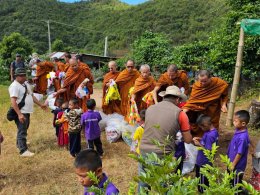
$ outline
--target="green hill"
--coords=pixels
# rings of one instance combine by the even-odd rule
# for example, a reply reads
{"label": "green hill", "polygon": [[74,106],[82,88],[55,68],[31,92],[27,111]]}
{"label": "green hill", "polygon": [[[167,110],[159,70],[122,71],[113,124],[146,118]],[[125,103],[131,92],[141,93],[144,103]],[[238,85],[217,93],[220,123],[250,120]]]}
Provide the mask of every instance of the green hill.
{"label": "green hill", "polygon": [[46,52],[48,48],[47,20],[50,20],[52,42],[56,39],[61,39],[67,47],[69,46],[76,50],[91,53],[102,54],[105,36],[108,36],[110,54],[120,54],[124,51],[127,51],[132,42],[146,30],[150,30],[154,32],[161,32],[167,34],[173,45],[178,45],[196,40],[204,40],[208,37],[208,33],[214,29],[228,9],[223,0],[151,0],[145,3],[135,6],[131,6],[116,0],[93,0],[83,1],[71,4],[59,2],[55,0],[0,0],[0,37],[1,40],[4,35],[8,35],[14,32],[19,32],[30,40],[37,52],[42,53]]}

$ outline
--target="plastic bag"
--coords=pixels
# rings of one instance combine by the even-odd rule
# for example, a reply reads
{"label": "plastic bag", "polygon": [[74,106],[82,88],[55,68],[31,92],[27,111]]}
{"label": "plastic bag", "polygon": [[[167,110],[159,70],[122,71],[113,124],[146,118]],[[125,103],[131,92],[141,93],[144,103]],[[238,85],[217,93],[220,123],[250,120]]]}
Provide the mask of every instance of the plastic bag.
{"label": "plastic bag", "polygon": [[142,98],[142,102],[143,101],[147,104],[148,108],[149,106],[154,104],[153,93],[154,92],[149,92]]}
{"label": "plastic bag", "polygon": [[132,142],[133,142],[132,138],[136,128],[136,126],[135,126],[128,125],[124,127],[122,131],[122,138],[128,146],[132,147]]}
{"label": "plastic bag", "polygon": [[109,126],[105,128],[107,141],[110,143],[116,142],[121,136],[121,131],[115,127],[111,126]]}
{"label": "plastic bag", "polygon": [[47,100],[46,98],[45,105],[46,103],[51,110],[55,110],[57,107],[53,104],[55,104],[55,100],[56,98],[52,95],[55,93],[51,93],[53,94],[48,95]]}
{"label": "plastic bag", "polygon": [[196,147],[192,144],[186,144],[185,142],[185,157],[183,165],[182,174],[186,174],[192,171],[193,171],[196,161],[198,151]]}
{"label": "plastic bag", "polygon": [[111,82],[109,87],[106,93],[105,100],[104,104],[107,105],[109,104],[109,101],[114,100],[121,100],[121,98],[116,84],[114,80],[111,81],[113,82]]}
{"label": "plastic bag", "polygon": [[33,93],[34,97],[36,97],[37,100],[40,101],[43,99],[43,94],[35,93]]}
{"label": "plastic bag", "polygon": [[105,131],[105,129],[107,125],[107,119],[108,115],[107,115],[101,111],[99,112],[102,118],[101,122],[100,120],[99,122],[99,126],[101,131]]}

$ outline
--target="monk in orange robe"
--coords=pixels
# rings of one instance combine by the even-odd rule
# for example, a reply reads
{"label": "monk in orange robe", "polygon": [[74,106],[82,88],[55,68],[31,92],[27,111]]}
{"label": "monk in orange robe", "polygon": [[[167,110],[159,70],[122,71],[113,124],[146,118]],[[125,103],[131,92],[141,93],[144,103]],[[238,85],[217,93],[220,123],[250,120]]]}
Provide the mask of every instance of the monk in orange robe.
{"label": "monk in orange robe", "polygon": [[[79,66],[76,59],[72,58],[69,60],[70,66],[66,74],[63,87],[59,90],[58,90],[54,96],[59,98],[63,98],[65,100],[63,101],[68,101],[76,97],[79,101],[79,105],[85,112],[87,109],[86,104],[86,100],[90,98],[90,94],[93,94],[93,87],[94,81],[93,77],[87,68],[82,66]],[[77,89],[83,82],[87,77],[90,80],[85,84],[89,92],[89,96],[85,96],[81,99],[77,98],[76,94],[75,93]]]}
{"label": "monk in orange robe", "polygon": [[91,73],[91,70],[89,66],[85,63],[83,61],[83,56],[81,55],[76,55],[77,63],[78,61],[79,66],[85,66]]}
{"label": "monk in orange robe", "polygon": [[68,68],[69,70],[70,65],[69,61],[71,58],[71,54],[69,53],[65,53],[64,58],[65,56],[65,67],[64,72],[67,72]]}
{"label": "monk in orange robe", "polygon": [[121,113],[120,108],[120,100],[114,100],[110,101],[108,105],[106,105],[104,104],[105,100],[106,92],[110,83],[111,80],[116,80],[120,72],[116,71],[117,65],[115,61],[111,61],[108,63],[109,71],[105,76],[104,76],[102,88],[103,90],[102,105],[102,109],[105,114],[111,114],[116,112],[117,113]]}
{"label": "monk in orange robe", "polygon": [[186,72],[182,70],[178,70],[177,66],[175,65],[170,65],[167,69],[167,70],[168,71],[161,75],[157,82],[153,92],[153,96],[155,103],[158,103],[158,93],[161,91],[165,91],[168,86],[174,85],[180,88],[184,88],[185,91],[184,92],[187,96],[189,93],[190,88],[188,78]]}
{"label": "monk in orange robe", "polygon": [[184,106],[183,109],[187,114],[190,120],[191,128],[194,134],[196,134],[199,136],[203,135],[203,133],[195,124],[197,119],[200,114],[204,114],[210,116],[212,124],[215,128],[219,129],[219,123],[221,111],[223,112],[227,112],[227,107],[226,107],[228,99],[228,84],[224,81],[219,78],[215,77],[211,77],[210,72],[206,70],[201,70],[198,76],[198,80],[193,85],[190,97]]}
{"label": "monk in orange robe", "polygon": [[136,79],[134,86],[134,90],[132,94],[131,100],[136,102],[137,106],[139,112],[144,109],[148,109],[148,105],[142,99],[147,93],[152,92],[156,84],[156,82],[152,76],[149,75],[151,75],[150,70],[150,66],[146,64],[144,66],[143,64],[140,68],[141,75]]}
{"label": "monk in orange robe", "polygon": [[56,79],[55,77],[54,83],[55,91],[58,91],[61,87],[61,81],[58,77],[60,72],[64,72],[65,70],[66,65],[62,62],[61,62],[56,56],[53,60],[54,65],[56,74]]}
{"label": "monk in orange robe", "polygon": [[46,94],[47,86],[48,82],[47,77],[46,77],[48,73],[54,70],[54,64],[51,62],[47,61],[43,61],[37,60],[36,75],[35,79],[36,87],[36,91],[41,94]]}
{"label": "monk in orange robe", "polygon": [[128,60],[126,64],[126,69],[124,70],[120,73],[115,81],[118,87],[121,99],[120,110],[122,115],[125,116],[127,115],[127,109],[129,105],[129,96],[128,98],[129,89],[134,86],[135,81],[140,75],[140,74],[137,69],[136,71],[134,64],[134,61],[130,60]]}

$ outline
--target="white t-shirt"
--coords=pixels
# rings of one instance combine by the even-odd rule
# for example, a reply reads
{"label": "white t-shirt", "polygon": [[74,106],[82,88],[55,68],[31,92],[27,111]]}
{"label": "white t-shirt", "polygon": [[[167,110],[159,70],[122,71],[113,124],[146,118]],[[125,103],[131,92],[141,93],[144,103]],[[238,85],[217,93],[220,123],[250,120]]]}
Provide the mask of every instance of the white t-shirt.
{"label": "white t-shirt", "polygon": [[16,97],[17,99],[16,101],[18,105],[20,103],[24,95],[25,91],[25,84],[27,87],[27,94],[25,99],[25,103],[24,107],[21,108],[21,113],[25,113],[23,114],[29,113],[33,113],[33,103],[34,105],[32,94],[33,96],[32,90],[31,92],[31,88],[27,83],[21,84],[15,80],[14,80],[12,84],[9,87],[9,91],[10,97]]}

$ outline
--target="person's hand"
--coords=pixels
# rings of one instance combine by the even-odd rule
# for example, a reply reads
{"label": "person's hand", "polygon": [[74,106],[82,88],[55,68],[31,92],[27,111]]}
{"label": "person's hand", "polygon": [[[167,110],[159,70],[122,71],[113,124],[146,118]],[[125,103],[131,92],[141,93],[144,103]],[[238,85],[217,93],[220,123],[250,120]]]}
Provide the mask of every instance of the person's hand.
{"label": "person's hand", "polygon": [[48,106],[46,104],[43,104],[39,107],[41,107],[41,109],[45,110],[43,111],[48,111]]}
{"label": "person's hand", "polygon": [[135,102],[135,98],[133,97],[131,97],[131,102]]}
{"label": "person's hand", "polygon": [[57,125],[61,124],[60,123],[59,120],[56,120],[55,123]]}
{"label": "person's hand", "polygon": [[110,82],[107,82],[106,85],[108,88],[110,86]]}
{"label": "person's hand", "polygon": [[18,115],[18,118],[21,123],[23,123],[27,120],[26,119],[25,117],[22,113]]}
{"label": "person's hand", "polygon": [[182,111],[186,113],[187,111],[188,113],[188,109],[183,109]]}
{"label": "person's hand", "polygon": [[233,171],[235,167],[235,166],[232,162],[230,169],[230,171]]}
{"label": "person's hand", "polygon": [[58,96],[58,92],[54,92],[56,93],[53,93],[53,96],[54,98]]}
{"label": "person's hand", "polygon": [[223,104],[221,108],[221,111],[225,113],[227,112],[227,109],[226,104]]}
{"label": "person's hand", "polygon": [[194,138],[193,139],[194,145],[199,146],[200,144],[199,140]]}

